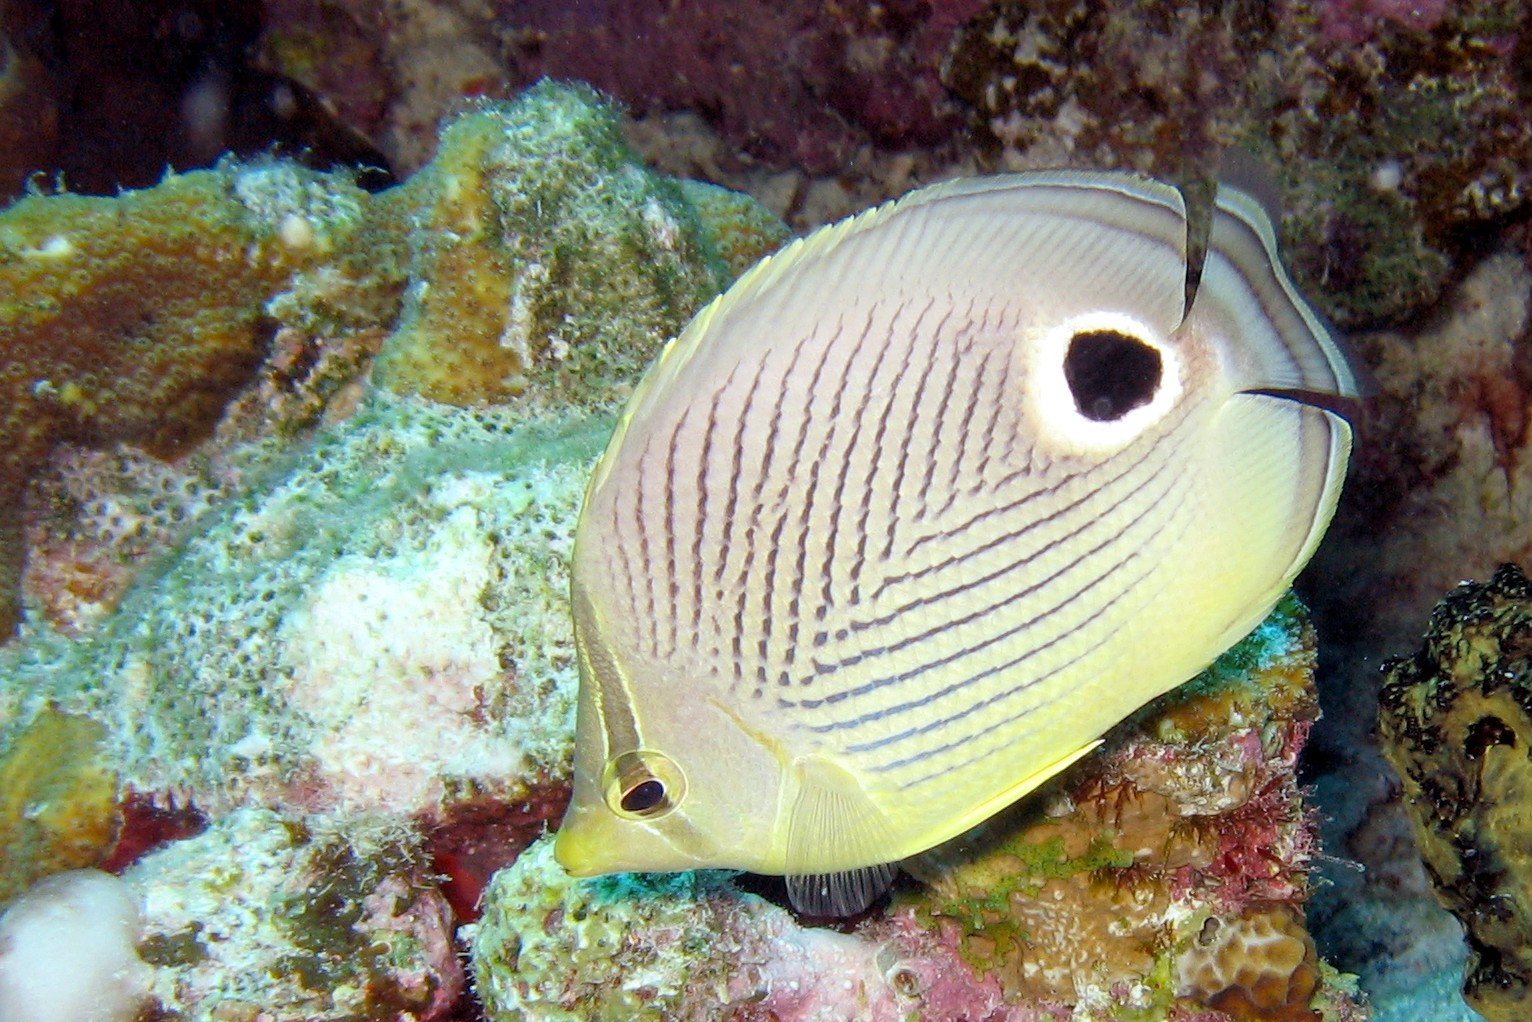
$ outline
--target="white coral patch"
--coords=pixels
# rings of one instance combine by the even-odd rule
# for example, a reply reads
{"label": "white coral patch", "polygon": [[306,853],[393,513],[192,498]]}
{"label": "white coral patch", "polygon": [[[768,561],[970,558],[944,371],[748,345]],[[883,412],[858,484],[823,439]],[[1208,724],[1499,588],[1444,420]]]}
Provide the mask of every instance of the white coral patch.
{"label": "white coral patch", "polygon": [[490,728],[482,711],[488,693],[502,688],[496,638],[479,600],[492,581],[494,548],[475,508],[465,503],[450,510],[418,548],[398,548],[378,557],[348,555],[337,559],[283,626],[290,704],[313,721],[311,754],[323,779],[346,808],[383,808],[408,813],[429,808],[443,795],[442,778],[516,775],[519,751]]}

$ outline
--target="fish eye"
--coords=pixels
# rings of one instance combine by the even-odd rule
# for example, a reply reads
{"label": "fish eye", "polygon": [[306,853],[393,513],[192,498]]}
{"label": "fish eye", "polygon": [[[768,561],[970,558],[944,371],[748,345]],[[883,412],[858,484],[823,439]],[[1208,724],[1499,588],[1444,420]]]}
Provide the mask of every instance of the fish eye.
{"label": "fish eye", "polygon": [[1111,329],[1078,332],[1070,339],[1064,360],[1064,375],[1078,412],[1091,421],[1104,422],[1118,420],[1133,409],[1150,403],[1159,389],[1163,373],[1162,359],[1159,350],[1137,337]]}
{"label": "fish eye", "polygon": [[668,814],[680,804],[685,792],[685,779],[679,768],[669,757],[651,750],[638,750],[623,753],[610,760],[606,768],[603,786],[605,802],[614,813],[628,819],[656,819]]}

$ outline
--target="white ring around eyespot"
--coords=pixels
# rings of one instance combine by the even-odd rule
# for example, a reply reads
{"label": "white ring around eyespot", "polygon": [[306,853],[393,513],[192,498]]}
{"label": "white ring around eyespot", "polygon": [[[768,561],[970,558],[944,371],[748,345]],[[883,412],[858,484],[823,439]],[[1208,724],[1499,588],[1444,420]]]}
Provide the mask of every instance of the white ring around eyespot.
{"label": "white ring around eyespot", "polygon": [[[1184,363],[1172,345],[1153,326],[1121,312],[1097,311],[1070,318],[1048,330],[1026,347],[1023,378],[1029,391],[1025,398],[1028,416],[1041,444],[1058,454],[1100,453],[1120,449],[1162,418],[1183,393]],[[1157,351],[1161,359],[1161,379],[1151,401],[1131,409],[1117,419],[1106,421],[1091,420],[1079,411],[1063,370],[1070,343],[1079,334],[1110,332],[1136,339]]]}

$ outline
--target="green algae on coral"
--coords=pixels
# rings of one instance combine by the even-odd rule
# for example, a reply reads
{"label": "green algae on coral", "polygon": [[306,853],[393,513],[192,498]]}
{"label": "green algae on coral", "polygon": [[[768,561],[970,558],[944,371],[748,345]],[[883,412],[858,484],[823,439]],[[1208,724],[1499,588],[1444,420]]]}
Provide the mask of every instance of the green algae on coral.
{"label": "green algae on coral", "polygon": [[46,708],[6,745],[0,759],[0,909],[42,877],[67,870],[97,866],[109,852],[120,825],[117,778],[104,754],[106,730],[93,719]]}
{"label": "green algae on coral", "polygon": [[[374,376],[382,387],[461,405],[499,402],[552,386],[563,401],[608,400],[639,372],[700,306],[722,290],[743,267],[785,238],[785,229],[748,200],[728,199],[711,189],[684,186],[644,168],[622,140],[616,110],[587,87],[543,82],[509,104],[482,104],[445,127],[436,159],[389,199],[412,206],[414,267],[402,321],[379,357]],[[693,199],[701,199],[714,215],[700,216]]]}
{"label": "green algae on coral", "polygon": [[738,964],[731,961],[723,917],[743,897],[720,871],[663,875],[631,874],[580,881],[569,879],[551,858],[551,841],[544,839],[522,854],[514,867],[498,873],[484,897],[485,916],[469,930],[476,990],[493,1022],[588,1022],[592,1020],[666,1022],[699,1005],[699,995],[722,1008],[729,972]]}

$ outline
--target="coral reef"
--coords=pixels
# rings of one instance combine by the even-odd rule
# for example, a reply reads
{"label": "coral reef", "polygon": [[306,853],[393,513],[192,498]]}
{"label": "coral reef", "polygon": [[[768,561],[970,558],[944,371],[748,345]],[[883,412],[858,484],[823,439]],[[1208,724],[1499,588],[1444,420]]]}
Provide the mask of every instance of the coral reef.
{"label": "coral reef", "polygon": [[[1532,283],[1519,230],[1488,248],[1435,314],[1415,324],[1354,335],[1353,341],[1375,382],[1347,492],[1327,538],[1306,575],[1332,669],[1321,680],[1326,719],[1316,733],[1313,776],[1326,817],[1325,848],[1365,865],[1365,871],[1331,865],[1309,917],[1323,952],[1352,971],[1360,972],[1383,1021],[1410,1022],[1419,1017],[1468,1022],[1468,1010],[1447,977],[1460,973],[1464,954],[1459,923],[1437,904],[1413,846],[1412,825],[1398,785],[1377,747],[1378,662],[1418,644],[1419,629],[1440,595],[1463,578],[1487,578],[1501,562],[1532,563],[1527,522],[1532,511],[1532,438],[1527,431]],[[1422,1001],[1430,989],[1439,992],[1436,1001]]]}
{"label": "coral reef", "polygon": [[[492,1019],[631,1017],[823,1019],[992,1018],[1321,1020],[1364,1018],[1352,992],[1319,962],[1302,922],[1313,836],[1294,779],[1296,758],[1317,712],[1312,685],[1313,635],[1300,608],[1291,601],[1199,679],[1153,705],[1114,733],[1104,754],[975,831],[907,864],[923,884],[899,890],[887,910],[864,917],[847,934],[809,926],[715,873],[571,880],[553,867],[547,841],[535,845],[490,884],[484,918],[472,932],[476,986]],[[840,988],[827,990],[819,977],[829,974]]]}
{"label": "coral reef", "polygon": [[[1357,465],[1358,480],[1338,526],[1373,539],[1327,550],[1331,572],[1350,600],[1367,600],[1373,628],[1395,644],[1408,640],[1439,594],[1466,576],[1486,576],[1501,562],[1532,559],[1532,540],[1524,526],[1532,509],[1532,436],[1528,432],[1532,389],[1532,274],[1522,254],[1502,249],[1489,253],[1457,289],[1442,317],[1413,332],[1389,331],[1360,334],[1354,339],[1370,366],[1377,389],[1364,430],[1389,442],[1362,446]],[[1348,579],[1365,579],[1366,597]]]}
{"label": "coral reef", "polygon": [[5,720],[28,720],[34,702],[67,707],[109,722],[111,761],[135,791],[177,792],[207,810],[247,803],[307,811],[338,807],[435,814],[446,800],[491,795],[513,803],[530,782],[564,771],[572,727],[572,699],[562,681],[572,665],[562,567],[588,466],[610,430],[611,419],[577,420],[562,427],[516,427],[509,411],[472,412],[380,394],[375,402],[275,468],[266,484],[210,513],[172,559],[143,577],[91,639],[66,647],[53,662],[19,672],[21,683],[4,693]]}
{"label": "coral reef", "polygon": [[260,810],[240,810],[204,833],[155,851],[125,872],[123,877],[143,896],[145,925],[139,953],[155,970],[149,989],[162,1016],[207,1019],[257,1018],[280,1022],[393,1022],[444,1019],[456,1004],[465,978],[452,941],[451,914],[429,875],[429,861],[412,835],[387,820],[305,823]]}
{"label": "coral reef", "polygon": [[1012,167],[1076,166],[1129,167],[1175,181],[1214,175],[1221,149],[1233,136],[1243,98],[1243,73],[1260,41],[1259,9],[1245,2],[1222,5],[1148,5],[1125,2],[1088,4],[1065,0],[1037,3],[997,0],[960,32],[943,70],[943,80],[971,108],[979,140],[1000,151],[996,157]]}
{"label": "coral reef", "polygon": [[1210,917],[1177,965],[1178,988],[1210,1007],[1236,1019],[1306,1020],[1316,1017],[1309,1005],[1321,980],[1314,943],[1291,908],[1282,906],[1256,909],[1230,921]]}
{"label": "coral reef", "polygon": [[1290,0],[1280,4],[1164,5],[996,0],[958,36],[943,79],[972,106],[978,130],[1011,166],[1069,165],[1128,166],[1185,182],[1216,173],[1222,150],[1231,145],[1256,155],[1279,179],[1285,248],[1300,282],[1329,316],[1345,325],[1399,319],[1438,300],[1467,235],[1523,212],[1532,200],[1532,126],[1525,116],[1525,67],[1532,27],[1520,6],[1499,0],[1421,5],[1332,3]]}
{"label": "coral reef", "polygon": [[[487,104],[449,125],[440,160],[409,182],[373,197],[341,174],[319,175],[278,160],[169,177],[158,187],[108,200],[67,195],[28,197],[0,215],[0,280],[8,300],[0,306],[0,481],[0,632],[14,625],[23,540],[18,508],[25,485],[60,441],[108,449],[124,443],[147,492],[108,507],[99,482],[110,464],[81,465],[81,454],[52,495],[82,512],[67,535],[53,515],[48,556],[34,578],[64,592],[62,618],[88,622],[105,614],[147,548],[169,536],[166,508],[190,517],[193,504],[162,489],[219,489],[218,470],[154,469],[142,455],[177,455],[209,433],[233,392],[259,374],[258,419],[278,412],[289,433],[306,428],[380,348],[376,382],[386,389],[469,405],[522,395],[520,405],[611,402],[666,338],[740,269],[784,240],[786,230],[746,198],[703,186],[683,187],[641,168],[615,131],[615,113],[587,89],[546,85],[513,104]],[[115,542],[116,562],[96,559],[102,545],[77,543],[81,532]],[[136,552],[121,543],[124,528],[135,529]]]}
{"label": "coral reef", "polygon": [[[217,169],[242,208],[298,254],[260,282],[245,386],[196,448],[79,434],[32,474],[28,631],[0,652],[0,743],[35,790],[87,790],[116,837],[82,843],[82,856],[112,863],[144,897],[158,1011],[189,1018],[443,1018],[460,1008],[451,930],[486,900],[473,940],[478,988],[492,1017],[660,1017],[811,1018],[1178,1019],[1361,1019],[1356,994],[1312,955],[1303,930],[1313,838],[1293,773],[1313,716],[1313,635],[1291,603],[1204,677],[1123,725],[1102,755],[984,830],[911,865],[922,881],[843,932],[806,922],[721,874],[572,881],[553,866],[540,832],[566,800],[575,668],[564,589],[569,539],[587,471],[635,372],[694,305],[782,236],[782,227],[737,196],[653,177],[620,145],[614,115],[586,90],[548,85],[513,106],[476,102],[450,128],[438,162],[405,184],[372,197],[339,176],[307,175],[280,161]],[[104,731],[101,788],[28,750],[55,714]],[[340,212],[298,216],[271,195],[292,195]],[[188,328],[177,305],[150,324],[164,332]],[[216,293],[184,308],[224,308],[233,295]],[[452,361],[460,337],[472,356]]]}
{"label": "coral reef", "polygon": [[1438,302],[1465,252],[1472,257],[1481,234],[1526,211],[1532,203],[1532,122],[1527,119],[1525,66],[1532,49],[1532,22],[1522,5],[1498,0],[1418,4],[1368,3],[1372,17],[1358,22],[1351,4],[1293,2],[1283,5],[1265,62],[1268,84],[1252,98],[1249,129],[1239,140],[1280,169],[1287,249],[1294,274],[1330,316],[1345,326],[1405,319]]}
{"label": "coral reef", "polygon": [[[257,341],[244,389],[171,461],[105,436],[73,435],[34,477],[27,521],[29,605],[46,611],[0,652],[3,898],[45,873],[79,864],[110,864],[144,894],[157,1013],[189,1018],[436,1019],[461,1010],[462,975],[451,937],[490,877],[560,816],[566,800],[575,683],[564,563],[590,464],[612,429],[614,404],[669,331],[786,231],[746,198],[659,178],[637,165],[613,130],[614,114],[588,90],[548,85],[516,105],[482,104],[448,128],[485,146],[444,146],[442,160],[411,182],[375,196],[277,160],[207,172],[254,220],[278,224],[272,243],[306,253],[250,289]],[[421,396],[464,334],[476,300],[501,336],[521,292],[523,341],[438,402]],[[216,331],[232,293],[162,307],[149,324],[167,336]],[[442,259],[454,199],[487,216],[461,259]],[[144,194],[99,201],[109,213],[207,184],[190,174]],[[185,248],[173,230],[163,243],[136,237],[143,263]],[[460,316],[425,295],[448,296],[458,274],[475,282],[477,296],[458,295]],[[132,262],[120,232],[99,238],[103,264]],[[526,376],[515,401],[495,403],[510,367]],[[541,242],[549,272],[538,278],[523,256]],[[72,208],[68,196],[26,200],[34,211]]]}
{"label": "coral reef", "polygon": [[1210,180],[1229,146],[1254,155],[1279,181],[1286,248],[1307,292],[1342,326],[1402,320],[1434,305],[1482,234],[1524,215],[1532,198],[1532,129],[1524,113],[1532,19],[1512,0],[1409,4],[1372,0],[1295,0],[1178,5],[1068,0],[967,0],[851,6],[738,4],[723,0],[693,0],[650,6],[600,2],[579,9],[533,0],[476,5],[457,0],[412,0],[381,19],[358,3],[269,0],[262,45],[267,63],[329,99],[343,119],[378,141],[398,167],[412,169],[429,156],[434,118],[465,96],[498,94],[545,74],[582,79],[618,95],[638,113],[645,149],[656,161],[691,160],[691,173],[749,190],[804,227],[904,191],[913,181],[989,167],[1130,167],[1190,183]]}
{"label": "coral reef", "polygon": [[1532,901],[1529,895],[1532,837],[1532,771],[1525,751],[1532,740],[1532,583],[1516,566],[1504,565],[1487,584],[1464,583],[1441,602],[1432,614],[1424,646],[1416,655],[1388,662],[1379,715],[1385,753],[1403,781],[1419,849],[1440,901],[1463,923],[1472,952],[1463,992],[1471,1005],[1490,1022],[1509,1022],[1526,1017],[1532,998]]}
{"label": "coral reef", "polygon": [[343,177],[325,177],[283,164],[225,166],[168,178],[159,187],[110,199],[68,195],[28,196],[0,213],[0,406],[0,618],[0,635],[17,623],[16,580],[22,561],[18,508],[25,483],[59,441],[99,444],[128,440],[159,454],[175,453],[208,434],[229,394],[247,381],[262,358],[266,333],[263,303],[289,279],[339,244],[356,228],[361,193]]}
{"label": "coral reef", "polygon": [[632,378],[696,308],[720,291],[742,262],[751,262],[784,239],[783,229],[746,213],[728,215],[744,203],[713,191],[699,194],[718,211],[734,261],[726,263],[685,192],[675,183],[642,168],[621,141],[615,112],[588,89],[541,84],[525,93],[514,107],[490,105],[457,119],[445,129],[434,161],[399,190],[394,202],[412,202],[412,281],[399,327],[385,345],[375,368],[375,381],[390,389],[456,404],[495,403],[523,396],[538,374],[557,376],[559,400],[581,403],[611,395],[618,382]]}

